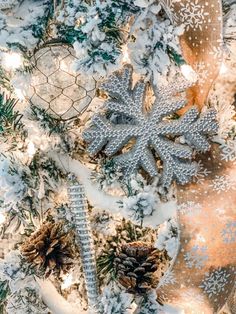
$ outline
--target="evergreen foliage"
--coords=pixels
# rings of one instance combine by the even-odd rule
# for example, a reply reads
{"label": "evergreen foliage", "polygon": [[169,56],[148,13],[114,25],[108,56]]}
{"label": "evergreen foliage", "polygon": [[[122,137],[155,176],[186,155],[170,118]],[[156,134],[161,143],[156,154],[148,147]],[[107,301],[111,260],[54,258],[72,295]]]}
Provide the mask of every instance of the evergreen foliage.
{"label": "evergreen foliage", "polygon": [[49,113],[44,109],[31,104],[31,119],[37,121],[38,121],[39,124],[49,135],[54,134],[62,134],[68,131],[69,127],[69,123],[61,120],[61,119],[56,118]]}
{"label": "evergreen foliage", "polygon": [[14,110],[15,107],[17,103],[17,100],[13,98],[9,97],[8,97],[3,93],[1,94],[0,95],[0,134],[2,134],[12,132],[18,129],[18,130],[23,128],[23,125],[21,121],[22,117],[22,116],[19,112]]}

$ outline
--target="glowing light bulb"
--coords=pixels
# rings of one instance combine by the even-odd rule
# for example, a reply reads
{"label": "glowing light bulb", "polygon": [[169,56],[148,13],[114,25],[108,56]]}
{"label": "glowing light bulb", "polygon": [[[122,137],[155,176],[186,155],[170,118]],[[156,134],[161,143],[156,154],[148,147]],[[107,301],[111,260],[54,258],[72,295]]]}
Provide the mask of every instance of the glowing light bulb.
{"label": "glowing light bulb", "polygon": [[228,70],[227,66],[223,63],[221,65],[219,74],[222,75],[226,74]]}
{"label": "glowing light bulb", "polygon": [[22,90],[18,88],[15,88],[15,93],[18,99],[20,100],[24,100],[25,98],[25,96]]}
{"label": "glowing light bulb", "polygon": [[123,58],[122,59],[123,63],[130,63],[130,60],[128,52],[128,47],[125,45],[122,50],[123,50]]}
{"label": "glowing light bulb", "polygon": [[73,277],[71,272],[70,274],[66,275],[62,284],[61,283],[61,288],[62,290],[65,289],[69,288],[73,283]]}
{"label": "glowing light bulb", "polygon": [[6,219],[4,214],[0,213],[0,225],[4,223]]}
{"label": "glowing light bulb", "polygon": [[6,52],[2,54],[2,66],[7,70],[15,70],[19,68],[23,65],[23,60],[21,55],[15,52]]}
{"label": "glowing light bulb", "polygon": [[181,71],[184,77],[188,80],[192,82],[196,82],[198,78],[197,74],[193,69],[192,67],[186,64],[185,64],[181,66]]}
{"label": "glowing light bulb", "polygon": [[29,157],[33,157],[36,152],[36,149],[34,143],[30,141],[28,144],[27,148],[27,152],[29,156]]}
{"label": "glowing light bulb", "polygon": [[196,241],[205,243],[206,241],[206,240],[203,235],[199,234],[197,234],[196,237]]}

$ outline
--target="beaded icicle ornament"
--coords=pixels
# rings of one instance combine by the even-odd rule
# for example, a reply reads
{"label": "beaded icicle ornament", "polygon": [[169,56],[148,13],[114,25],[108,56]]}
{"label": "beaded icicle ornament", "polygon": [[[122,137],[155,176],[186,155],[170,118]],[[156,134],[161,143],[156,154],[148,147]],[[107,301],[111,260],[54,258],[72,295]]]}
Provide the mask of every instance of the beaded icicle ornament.
{"label": "beaded icicle ornament", "polygon": [[83,186],[75,180],[71,179],[70,187],[69,185],[68,191],[70,203],[70,208],[74,218],[74,223],[76,232],[76,236],[80,248],[80,252],[82,260],[86,287],[87,292],[88,304],[89,308],[94,309],[97,303],[98,295],[97,277],[96,270],[96,266],[95,251],[93,241],[92,232],[90,226],[87,200],[85,196],[85,192]]}

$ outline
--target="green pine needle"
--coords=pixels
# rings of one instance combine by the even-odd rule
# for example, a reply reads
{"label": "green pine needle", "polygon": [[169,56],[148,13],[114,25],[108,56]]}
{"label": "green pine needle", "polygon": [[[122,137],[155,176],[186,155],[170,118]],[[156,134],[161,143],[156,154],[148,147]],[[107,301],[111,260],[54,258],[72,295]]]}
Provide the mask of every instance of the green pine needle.
{"label": "green pine needle", "polygon": [[4,303],[5,302],[8,295],[10,291],[9,288],[7,281],[0,281],[0,313],[3,313]]}
{"label": "green pine needle", "polygon": [[18,130],[23,128],[23,125],[21,121],[22,117],[22,116],[19,112],[14,110],[15,107],[17,103],[17,100],[13,98],[8,97],[3,93],[1,94],[0,95],[0,134],[11,133],[14,131]]}
{"label": "green pine needle", "polygon": [[54,134],[63,134],[67,132],[69,128],[69,123],[61,120],[61,119],[56,118],[49,113],[44,109],[31,104],[31,119],[37,121],[38,121],[39,124],[49,135]]}

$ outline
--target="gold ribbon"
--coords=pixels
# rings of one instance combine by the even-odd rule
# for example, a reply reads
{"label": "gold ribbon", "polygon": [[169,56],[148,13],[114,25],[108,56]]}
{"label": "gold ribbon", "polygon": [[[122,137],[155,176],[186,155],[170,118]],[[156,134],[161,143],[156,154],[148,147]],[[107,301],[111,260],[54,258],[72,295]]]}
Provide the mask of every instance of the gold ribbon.
{"label": "gold ribbon", "polygon": [[204,166],[208,171],[210,175],[201,182],[189,185],[178,189],[178,199],[179,203],[178,210],[180,230],[180,246],[178,254],[170,271],[164,277],[160,286],[157,290],[157,296],[165,303],[179,307],[185,314],[211,314],[215,313],[223,307],[232,292],[234,288],[236,276],[236,181],[236,165],[232,162],[222,162],[219,149],[216,145],[208,155],[202,157]]}
{"label": "gold ribbon", "polygon": [[222,5],[220,0],[160,0],[173,23],[177,25],[183,24],[185,27],[185,31],[180,40],[183,56],[185,60],[195,71],[199,77],[198,84],[194,86],[187,91],[188,105],[196,104],[201,110],[206,100],[210,89],[219,72],[222,59]]}

